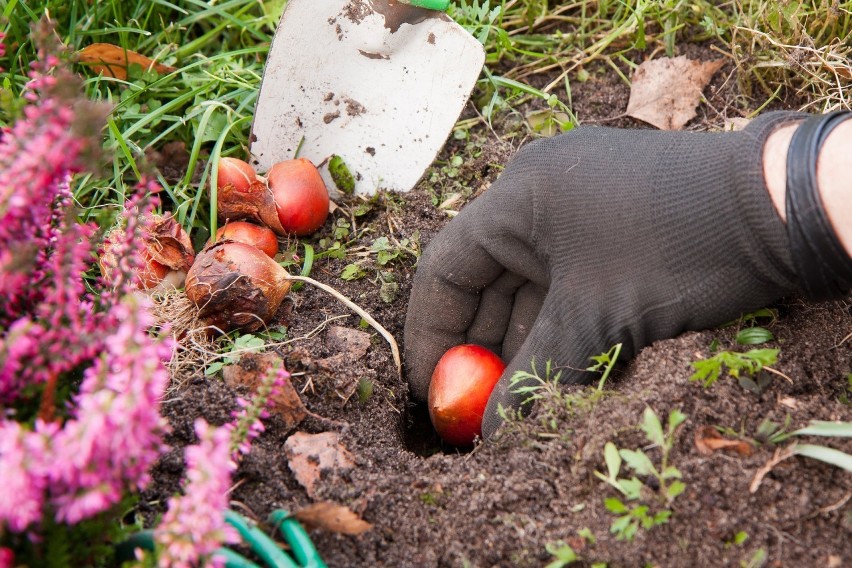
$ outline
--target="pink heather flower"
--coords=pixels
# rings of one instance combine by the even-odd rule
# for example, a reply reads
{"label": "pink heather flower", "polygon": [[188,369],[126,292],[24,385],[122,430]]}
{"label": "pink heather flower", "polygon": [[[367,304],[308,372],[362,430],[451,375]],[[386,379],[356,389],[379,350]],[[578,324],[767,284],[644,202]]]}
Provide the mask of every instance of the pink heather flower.
{"label": "pink heather flower", "polygon": [[49,440],[47,436],[25,431],[19,423],[12,421],[5,421],[0,426],[0,477],[3,481],[3,489],[0,495],[0,526],[5,525],[13,532],[22,532],[30,525],[41,519],[44,500],[44,492],[47,481],[45,473],[46,462],[43,458]]}
{"label": "pink heather flower", "polygon": [[272,404],[274,396],[280,391],[285,381],[289,379],[290,375],[282,365],[281,367],[268,367],[266,374],[261,381],[252,400],[248,401],[237,396],[237,404],[240,410],[234,413],[232,425],[233,430],[232,437],[232,446],[235,452],[234,456],[236,460],[239,454],[245,455],[249,453],[252,441],[266,429],[261,421],[269,416],[268,408]]}
{"label": "pink heather flower", "polygon": [[164,449],[162,438],[167,429],[167,421],[160,415],[160,400],[169,382],[169,374],[163,363],[171,357],[171,343],[167,340],[154,342],[146,331],[154,322],[148,310],[148,299],[140,296],[128,295],[123,303],[111,309],[111,316],[122,323],[104,342],[106,352],[85,373],[80,392],[76,398],[75,418],[68,421],[53,439],[53,464],[49,472],[49,486],[58,521],[73,524],[104,510],[119,501],[125,489],[143,489],[150,480],[149,470]]}
{"label": "pink heather flower", "polygon": [[[170,378],[164,364],[171,356],[171,343],[148,335],[152,322],[147,301],[127,293],[130,287],[116,287],[100,295],[95,303],[85,286],[84,275],[91,262],[91,242],[96,227],[74,223],[70,185],[73,174],[81,170],[89,153],[99,146],[106,107],[80,97],[79,80],[66,69],[56,68],[60,59],[41,50],[31,70],[25,96],[29,102],[14,125],[0,131],[0,407],[6,411],[0,419],[0,533],[29,531],[42,520],[46,510],[55,511],[57,521],[73,524],[113,507],[127,491],[143,488],[150,480],[149,470],[164,448],[162,438],[168,424],[160,414],[160,401]],[[25,389],[46,383],[53,386],[68,380],[69,373],[83,368],[83,380],[77,395],[67,404],[64,421],[36,420],[32,428],[15,421],[14,404]],[[151,211],[154,202],[133,197],[127,219],[122,264],[129,273],[133,268],[134,250],[139,234],[135,215]],[[155,189],[148,180],[140,182],[139,193]],[[50,29],[41,28],[42,38],[51,38]]]}
{"label": "pink heather flower", "polygon": [[113,310],[113,315],[122,322],[113,335],[104,342],[106,351],[85,373],[80,392],[75,398],[75,417],[62,424],[37,420],[33,431],[28,431],[16,422],[7,419],[0,424],[0,479],[4,479],[4,497],[0,502],[0,522],[14,532],[21,532],[41,519],[44,503],[49,501],[56,512],[56,521],[74,524],[114,506],[126,491],[144,488],[150,479],[149,470],[164,449],[162,438],[168,423],[160,414],[160,401],[168,383],[169,376],[164,364],[172,352],[168,340],[153,340],[145,330],[152,323],[145,298],[130,295]]}
{"label": "pink heather flower", "polygon": [[158,546],[158,566],[165,568],[192,568],[212,562],[215,566],[219,561],[212,555],[225,543],[239,542],[237,532],[224,521],[224,512],[228,507],[227,493],[231,484],[231,474],[237,468],[230,455],[231,430],[228,425],[217,428],[211,427],[200,417],[195,423],[195,431],[199,438],[198,444],[189,446],[185,449],[187,471],[184,495],[170,498],[169,507],[160,524],[155,530],[155,540]]}

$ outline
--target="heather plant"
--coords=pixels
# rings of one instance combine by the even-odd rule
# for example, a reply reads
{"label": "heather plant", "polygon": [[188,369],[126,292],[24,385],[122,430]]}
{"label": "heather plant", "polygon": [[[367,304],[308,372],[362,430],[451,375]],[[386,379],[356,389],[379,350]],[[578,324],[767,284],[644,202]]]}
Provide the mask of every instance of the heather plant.
{"label": "heather plant", "polygon": [[[93,166],[108,108],[82,98],[79,78],[68,71],[45,22],[35,33],[43,45],[32,67],[17,120],[2,131],[0,142],[0,409],[0,478],[5,479],[4,497],[0,502],[0,556],[28,565],[101,565],[107,562],[124,529],[119,521],[137,492],[150,482],[150,470],[165,448],[163,438],[169,426],[159,411],[170,378],[166,368],[172,349],[170,340],[149,332],[155,326],[149,297],[135,291],[133,275],[141,268],[142,220],[151,216],[156,205],[156,185],[143,179],[125,206],[116,231],[110,232],[111,248],[117,261],[108,281],[90,276],[98,226],[76,222],[71,187],[75,174]],[[200,442],[186,449],[187,481],[183,494],[172,499],[161,525],[156,529],[160,566],[195,566],[207,561],[223,542],[233,542],[236,533],[223,522],[235,459],[249,451],[250,443],[262,430],[270,399],[288,375],[281,366],[269,368],[251,402],[241,401],[232,423],[214,429],[201,420],[195,426]]]}
{"label": "heather plant", "polygon": [[96,226],[75,223],[70,186],[73,175],[90,166],[107,109],[80,97],[80,81],[68,71],[50,41],[50,29],[45,22],[34,32],[43,46],[31,67],[24,105],[16,122],[3,130],[0,145],[0,408],[0,476],[6,483],[0,506],[0,543],[16,552],[16,563],[67,565],[99,564],[97,556],[118,527],[114,516],[130,495],[150,482],[149,470],[164,448],[162,438],[168,425],[160,413],[160,401],[170,379],[164,363],[171,357],[171,345],[166,339],[148,334],[154,322],[149,310],[149,300],[130,291],[140,233],[138,218],[151,212],[154,201],[143,196],[154,187],[145,181],[126,209],[118,276],[98,293],[87,284],[86,273],[90,269]]}

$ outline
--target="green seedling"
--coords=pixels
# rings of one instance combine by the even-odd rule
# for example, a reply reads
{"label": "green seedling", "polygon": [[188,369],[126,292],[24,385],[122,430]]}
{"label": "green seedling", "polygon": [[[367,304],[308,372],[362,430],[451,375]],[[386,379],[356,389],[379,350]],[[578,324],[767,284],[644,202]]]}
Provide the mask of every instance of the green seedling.
{"label": "green seedling", "polygon": [[788,414],[783,425],[782,425],[768,419],[763,420],[758,427],[755,438],[758,442],[771,444],[775,445],[780,443],[793,435],[788,430],[791,422],[791,418]]}
{"label": "green seedling", "polygon": [[690,364],[696,370],[689,379],[693,381],[702,381],[704,387],[709,387],[718,380],[722,372],[726,368],[730,376],[739,379],[742,373],[749,377],[755,377],[764,369],[777,362],[779,349],[753,349],[745,353],[729,351],[721,351],[707,359],[695,361]]}
{"label": "green seedling", "polygon": [[[557,371],[553,368],[552,361],[546,361],[543,377],[538,373],[534,360],[531,366],[531,372],[519,370],[510,378],[510,388],[513,392],[524,396],[522,406],[526,406],[535,401],[540,401],[543,407],[540,413],[540,422],[549,432],[538,432],[539,437],[554,437],[559,430],[559,413],[565,411],[572,415],[576,412],[589,410],[599,402],[606,394],[602,389],[616,363],[621,349],[621,344],[616,344],[606,352],[591,358],[593,364],[585,370],[602,373],[596,388],[587,388],[577,392],[565,392],[560,386],[562,371]],[[504,420],[517,420],[522,415],[510,416],[504,408],[498,408]]]}
{"label": "green seedling", "polygon": [[380,283],[379,297],[386,303],[391,304],[396,300],[399,292],[399,285],[396,281],[394,274],[389,271],[380,270],[378,273],[378,279]]}
{"label": "green seedling", "polygon": [[774,336],[768,329],[761,327],[749,327],[739,331],[735,339],[736,343],[740,345],[757,345],[774,340]]}
{"label": "green seedling", "polygon": [[765,320],[768,320],[765,325],[770,327],[778,320],[778,311],[773,308],[764,308],[741,315],[738,319],[730,321],[722,325],[721,327],[728,327],[732,326],[745,327],[753,327]]}
{"label": "green seedling", "polygon": [[366,275],[366,270],[361,264],[357,263],[351,263],[346,265],[341,273],[340,278],[347,281],[356,280],[362,278]]}
{"label": "green seedling", "polygon": [[604,500],[605,508],[619,517],[611,524],[610,531],[615,534],[617,539],[630,541],[634,538],[640,527],[648,531],[655,526],[667,523],[671,515],[671,510],[662,510],[650,515],[648,505],[636,505],[629,509],[619,498],[608,498]]}
{"label": "green seedling", "polygon": [[[642,490],[645,485],[635,476],[652,477],[658,482],[660,501],[667,506],[685,490],[686,486],[678,469],[669,463],[670,454],[674,444],[677,428],[686,420],[686,416],[677,409],[670,412],[665,431],[656,413],[649,407],[644,411],[641,427],[649,441],[662,452],[659,469],[643,450],[618,449],[611,441],[604,445],[604,455],[607,471],[607,475],[594,471],[597,477],[616,489],[629,501],[642,499]],[[620,498],[607,498],[604,503],[607,509],[620,516],[612,523],[611,530],[622,540],[632,540],[639,527],[647,529],[666,522],[672,511],[664,510],[649,515],[649,507],[644,505],[629,507]],[[628,479],[619,477],[623,463],[637,474]]]}
{"label": "green seedling", "polygon": [[543,379],[537,372],[534,360],[532,363],[532,372],[517,370],[510,379],[510,389],[512,392],[526,396],[522,404],[526,405],[531,402],[547,398],[557,397],[559,394],[559,383],[562,372],[553,372],[552,361],[548,360],[545,365],[545,371]]}
{"label": "green seedling", "polygon": [[376,263],[380,266],[385,266],[402,257],[408,255],[416,259],[420,256],[419,237],[419,231],[417,231],[409,238],[404,238],[398,241],[394,238],[393,242],[387,237],[383,236],[376,239],[370,246],[370,251],[376,254]]}
{"label": "green seedling", "polygon": [[[209,364],[206,368],[204,374],[208,376],[218,373],[225,366],[238,363],[242,354],[260,352],[265,348],[266,342],[261,338],[252,334],[237,335],[228,348],[218,356],[219,360]],[[281,333],[279,328],[278,333]]]}
{"label": "green seedling", "polygon": [[554,542],[548,543],[545,546],[546,551],[555,558],[544,567],[546,568],[560,568],[564,567],[580,560],[580,556],[572,549],[572,547],[563,541],[558,541]]}
{"label": "green seedling", "polygon": [[[765,419],[758,428],[757,439],[767,443],[778,444],[794,436],[812,436],[842,438],[852,438],[852,422],[839,422],[812,420],[806,427],[791,432],[787,431],[790,421],[789,415],[783,426]],[[788,456],[799,455],[824,462],[852,472],[852,455],[830,447],[812,444],[802,444],[797,442],[790,446]]]}
{"label": "green seedling", "polygon": [[595,363],[587,368],[586,371],[598,372],[602,373],[598,383],[598,391],[602,390],[605,383],[616,363],[621,352],[622,344],[618,343],[608,351],[599,355],[590,358]]}
{"label": "green seedling", "polygon": [[749,536],[747,532],[743,531],[739,531],[730,540],[725,542],[725,548],[729,548],[733,546],[741,546],[748,540]]}
{"label": "green seedling", "polygon": [[748,560],[742,560],[740,563],[741,568],[760,568],[765,565],[768,558],[768,554],[764,548],[758,548],[752,555]]}
{"label": "green seedling", "polygon": [[594,545],[596,542],[596,538],[593,532],[588,527],[584,527],[578,531],[578,535],[591,545]]}
{"label": "green seedling", "polygon": [[[299,275],[309,277],[313,267],[314,261],[317,256],[312,245],[305,243],[302,244],[304,252],[303,257],[300,259],[297,254],[299,242],[296,242],[295,245],[286,251],[281,255],[283,259],[278,263],[290,272],[296,271]],[[291,286],[291,290],[295,292],[304,288],[304,282],[294,282]]]}

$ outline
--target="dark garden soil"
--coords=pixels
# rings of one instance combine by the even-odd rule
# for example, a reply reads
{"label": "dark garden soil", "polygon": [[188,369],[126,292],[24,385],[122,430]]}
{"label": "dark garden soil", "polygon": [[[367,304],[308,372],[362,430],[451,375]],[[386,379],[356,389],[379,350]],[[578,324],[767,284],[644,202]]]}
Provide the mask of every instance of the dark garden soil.
{"label": "dark garden soil", "polygon": [[[309,287],[293,292],[280,315],[291,339],[303,337],[321,325],[319,333],[275,349],[285,360],[310,415],[293,428],[274,414],[234,477],[232,499],[237,510],[262,521],[274,507],[297,511],[314,502],[331,501],[345,505],[373,526],[356,537],[313,528],[310,535],[329,566],[544,566],[554,559],[547,546],[564,540],[582,557],[581,566],[603,561],[608,566],[760,566],[763,553],[768,566],[843,566],[852,564],[852,477],[846,471],[805,457],[789,457],[768,470],[757,487],[750,490],[756,476],[791,440],[774,444],[758,434],[758,426],[767,419],[793,430],[813,419],[852,421],[848,375],[852,369],[852,300],[814,304],[793,296],[774,306],[779,317],[769,326],[776,339],[765,346],[782,349],[769,384],[757,393],[725,375],[709,389],[689,380],[692,361],[709,356],[712,342],[735,351],[736,327],[690,333],[651,345],[615,373],[599,398],[588,388],[564,388],[564,396],[539,403],[529,418],[503,428],[496,439],[465,453],[441,447],[422,408],[409,399],[407,383],[398,376],[387,344],[374,330],[359,327],[360,319],[324,292]],[[511,116],[492,130],[477,126],[466,141],[451,140],[422,184],[408,195],[378,196],[369,214],[351,217],[360,200],[348,197],[313,243],[330,236],[336,219],[355,220],[358,240],[348,244],[346,260],[317,260],[311,275],[356,301],[401,341],[415,258],[405,253],[382,268],[366,249],[380,236],[395,241],[418,239],[423,247],[450,217],[436,205],[464,187],[472,198],[485,189],[527,134]],[[687,489],[671,503],[669,522],[638,532],[631,542],[619,540],[609,530],[616,516],[604,507],[604,499],[620,494],[593,474],[606,471],[603,450],[606,441],[628,449],[644,448],[656,465],[661,451],[650,446],[639,426],[647,406],[663,419],[676,408],[688,417],[678,431],[669,462],[680,470]],[[175,379],[178,385],[164,406],[173,429],[168,441],[174,449],[156,466],[154,484],[143,494],[139,509],[149,515],[161,511],[168,496],[180,489],[182,446],[193,442],[192,423],[199,415],[218,425],[229,419],[238,391],[226,386],[220,374],[205,377],[202,367],[188,367]],[[291,471],[283,446],[295,432],[335,432],[355,464],[325,469],[309,495]],[[635,128],[647,127],[622,115],[629,88],[607,67],[572,87],[573,106],[581,121]],[[728,118],[740,116],[733,70],[729,65],[718,74],[689,129],[720,128]],[[725,449],[702,455],[695,441],[708,426],[730,440],[747,440],[754,453],[746,456]],[[651,478],[644,478],[643,501],[653,513],[663,509]],[[339,278],[344,266],[361,259],[366,276],[349,282]],[[850,452],[852,441],[804,438]],[[365,354],[339,337],[360,338],[369,333]],[[692,57],[717,58],[716,52],[695,48]],[[394,298],[387,283],[383,300],[382,282],[392,279],[399,287]],[[455,154],[465,159],[456,172],[447,165]],[[580,537],[582,528],[595,538]]]}

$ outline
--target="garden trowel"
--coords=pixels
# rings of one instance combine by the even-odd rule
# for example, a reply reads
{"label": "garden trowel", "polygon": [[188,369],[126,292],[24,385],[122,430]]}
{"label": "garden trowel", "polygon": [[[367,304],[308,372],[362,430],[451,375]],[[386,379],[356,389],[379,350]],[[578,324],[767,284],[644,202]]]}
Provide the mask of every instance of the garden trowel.
{"label": "garden trowel", "polygon": [[355,192],[369,195],[380,189],[409,191],[434,160],[458,118],[481,71],[484,60],[483,45],[444,13],[448,0],[288,0],[268,54],[253,121],[250,148],[252,162],[261,173],[274,163],[296,157],[308,158],[318,166],[329,188],[335,187],[328,167],[341,161],[354,179]]}

